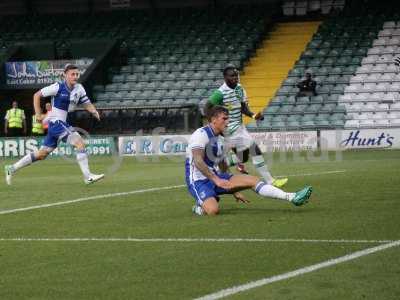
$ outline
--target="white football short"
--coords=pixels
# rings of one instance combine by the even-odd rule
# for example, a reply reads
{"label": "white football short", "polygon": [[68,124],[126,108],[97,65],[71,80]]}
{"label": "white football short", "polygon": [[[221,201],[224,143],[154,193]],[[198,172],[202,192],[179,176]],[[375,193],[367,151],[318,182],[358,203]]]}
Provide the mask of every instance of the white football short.
{"label": "white football short", "polygon": [[254,140],[249,133],[244,125],[240,125],[234,133],[225,135],[225,143],[230,149],[235,147],[237,151],[240,152],[250,148],[251,145],[256,142]]}

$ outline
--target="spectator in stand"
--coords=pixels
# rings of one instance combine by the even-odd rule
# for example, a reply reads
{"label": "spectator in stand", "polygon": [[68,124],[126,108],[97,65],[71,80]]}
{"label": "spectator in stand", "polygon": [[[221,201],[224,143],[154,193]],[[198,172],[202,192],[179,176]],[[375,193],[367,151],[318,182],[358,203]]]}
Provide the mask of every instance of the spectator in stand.
{"label": "spectator in stand", "polygon": [[316,81],[312,79],[312,77],[311,73],[306,73],[305,76],[305,80],[300,81],[297,85],[298,89],[299,87],[299,92],[297,93],[297,97],[312,96],[313,96],[317,95],[316,90],[316,85],[317,85]]}

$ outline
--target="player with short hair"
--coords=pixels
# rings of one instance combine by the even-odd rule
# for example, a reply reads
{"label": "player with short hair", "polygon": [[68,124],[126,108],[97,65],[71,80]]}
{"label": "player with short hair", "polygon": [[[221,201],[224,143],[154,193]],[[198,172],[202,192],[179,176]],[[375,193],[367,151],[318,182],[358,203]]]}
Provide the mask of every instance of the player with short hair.
{"label": "player with short hair", "polygon": [[88,157],[83,139],[73,127],[67,123],[67,114],[75,109],[76,105],[81,105],[88,111],[98,120],[100,120],[99,114],[95,107],[90,101],[82,85],[77,82],[79,78],[79,70],[77,66],[70,64],[64,68],[64,81],[58,82],[43,88],[35,93],[33,97],[33,101],[36,118],[38,120],[42,120],[43,116],[40,102],[42,97],[52,97],[52,108],[43,122],[48,123],[48,132],[40,149],[36,152],[27,154],[14,164],[5,166],[6,180],[7,185],[11,185],[12,177],[18,170],[31,164],[36,161],[45,159],[57,146],[60,141],[66,142],[72,145],[76,148],[76,158],[84,177],[84,183],[89,184],[95,182],[103,178],[104,174],[95,175],[90,172],[88,164]]}
{"label": "player with short hair", "polygon": [[228,172],[228,168],[225,159],[224,139],[222,135],[229,123],[229,110],[224,107],[216,105],[211,108],[207,111],[207,116],[209,124],[196,130],[190,137],[185,165],[186,184],[190,193],[195,199],[194,213],[200,215],[215,215],[219,213],[219,195],[226,194],[233,194],[238,201],[246,202],[246,199],[238,192],[247,189],[252,189],[261,196],[275,198],[290,202],[297,206],[299,206],[307,202],[312,192],[312,187],[308,186],[295,193],[287,193],[276,187],[261,180],[257,177],[243,174],[238,175],[234,175]]}
{"label": "player with short hair", "polygon": [[225,134],[227,146],[231,148],[236,154],[228,155],[227,160],[228,166],[238,165],[241,172],[247,174],[244,168],[241,164],[247,162],[249,158],[250,153],[252,157],[252,162],[258,172],[267,183],[277,187],[281,187],[287,183],[288,178],[275,179],[270,173],[265,162],[262,151],[248,132],[242,121],[242,114],[257,120],[263,119],[263,116],[260,112],[256,113],[251,112],[249,108],[247,99],[246,92],[239,82],[239,73],[235,66],[229,65],[223,69],[224,83],[218,89],[214,91],[206,105],[205,112],[215,105],[221,105],[227,108],[229,112],[229,123]]}

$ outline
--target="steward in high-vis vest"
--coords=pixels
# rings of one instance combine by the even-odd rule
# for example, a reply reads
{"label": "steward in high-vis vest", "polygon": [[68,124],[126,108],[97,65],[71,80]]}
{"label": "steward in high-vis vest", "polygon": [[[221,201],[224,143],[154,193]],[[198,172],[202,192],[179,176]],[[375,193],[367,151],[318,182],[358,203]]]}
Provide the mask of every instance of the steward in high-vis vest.
{"label": "steward in high-vis vest", "polygon": [[44,127],[42,123],[43,122],[36,119],[36,115],[33,115],[32,118],[32,135],[43,135],[44,133]]}
{"label": "steward in high-vis vest", "polygon": [[19,136],[26,135],[26,122],[24,110],[18,108],[18,104],[17,101],[13,101],[12,104],[12,108],[8,110],[7,111],[5,118],[5,122],[4,131],[6,135],[7,136],[14,137]]}

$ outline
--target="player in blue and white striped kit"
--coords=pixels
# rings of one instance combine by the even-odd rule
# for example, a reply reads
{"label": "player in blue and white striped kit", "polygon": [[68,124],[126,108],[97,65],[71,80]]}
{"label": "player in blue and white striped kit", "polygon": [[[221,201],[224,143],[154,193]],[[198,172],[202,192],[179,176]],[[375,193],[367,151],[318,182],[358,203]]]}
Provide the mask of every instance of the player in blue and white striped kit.
{"label": "player in blue and white striped kit", "polygon": [[34,94],[34,107],[37,120],[41,120],[43,116],[40,104],[41,97],[52,97],[52,109],[44,120],[48,125],[48,132],[40,149],[34,153],[29,153],[14,164],[5,166],[6,182],[10,186],[12,177],[16,171],[36,161],[45,159],[57,146],[59,141],[67,142],[75,147],[77,152],[76,157],[84,178],[84,183],[89,184],[95,182],[103,178],[104,174],[95,175],[90,172],[88,164],[88,156],[85,149],[84,139],[76,132],[72,126],[67,123],[67,116],[68,112],[73,111],[77,105],[81,105],[88,111],[98,120],[101,120],[98,112],[87,96],[85,90],[81,84],[77,83],[79,76],[79,68],[73,65],[67,65],[64,70],[65,80],[43,88]]}
{"label": "player in blue and white striped kit", "polygon": [[270,184],[265,183],[257,177],[249,175],[234,175],[229,172],[225,159],[224,141],[222,135],[228,124],[229,120],[229,112],[226,108],[217,105],[212,107],[208,112],[209,125],[196,130],[190,137],[185,166],[186,183],[189,191],[195,199],[194,213],[200,215],[215,215],[219,213],[219,195],[226,194],[233,194],[238,201],[247,202],[243,195],[239,191],[252,188],[257,194],[262,196],[280,199],[290,202],[297,206],[306,203],[311,195],[312,187],[308,186],[295,193],[288,193]]}

